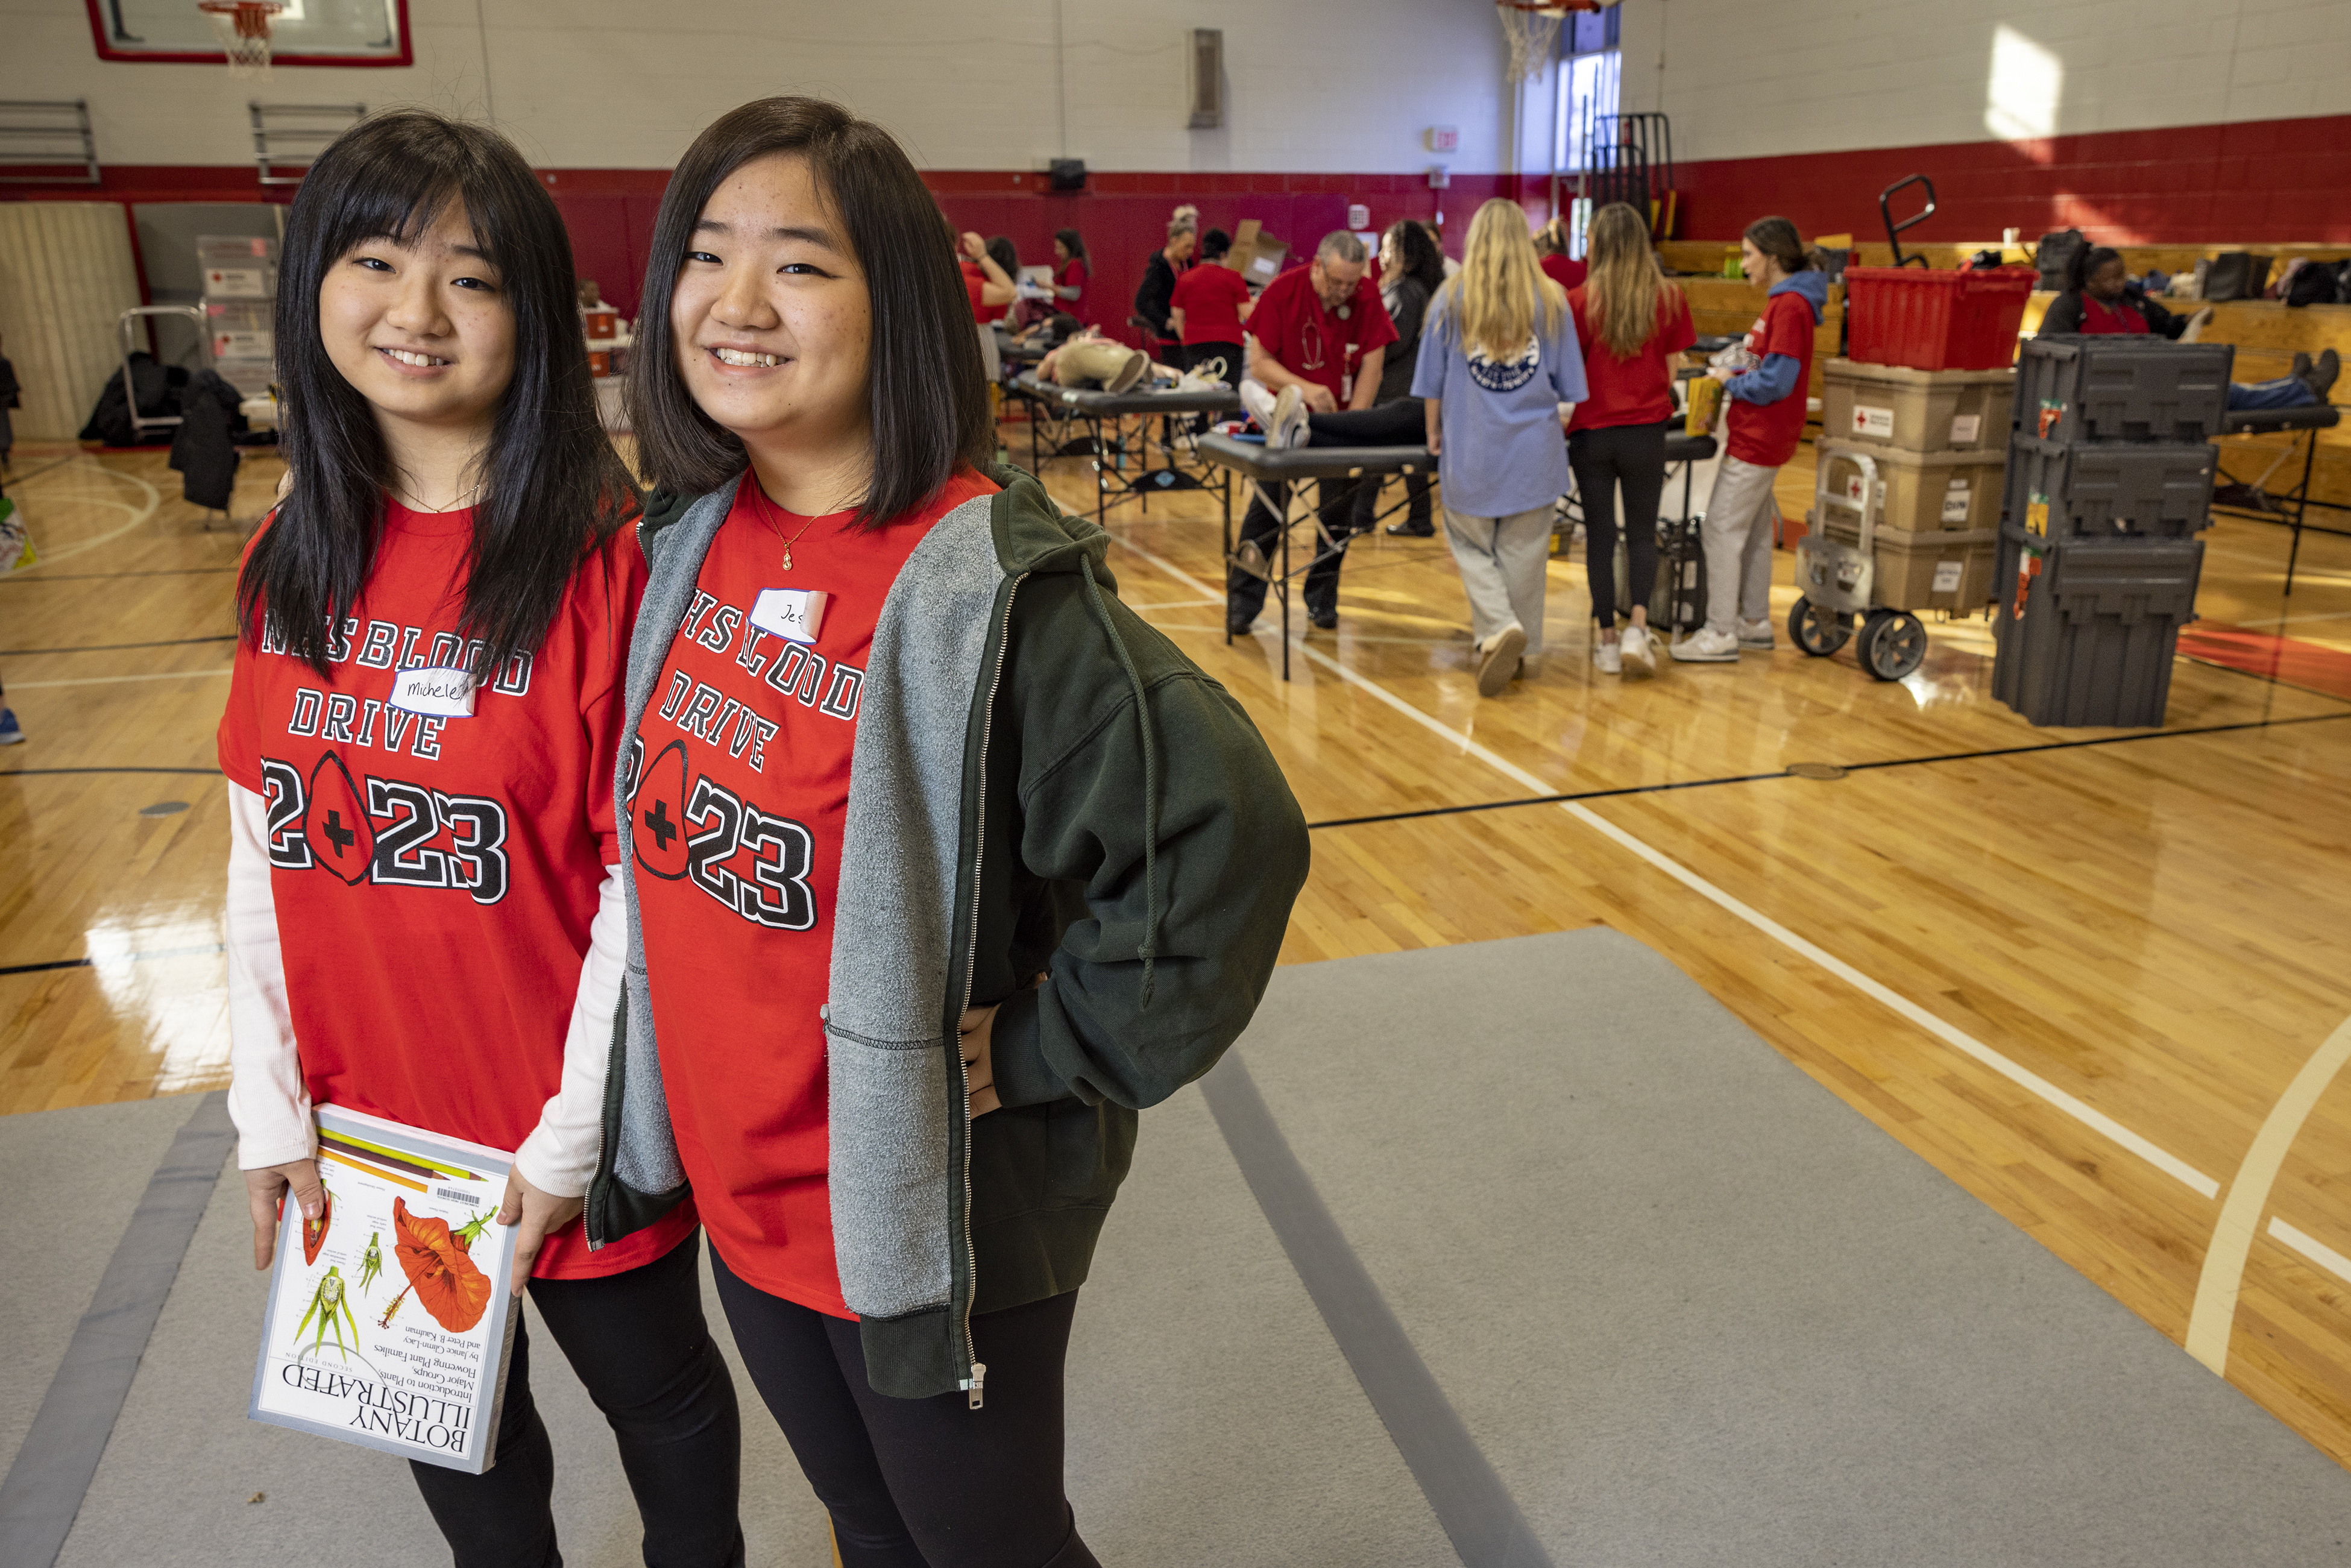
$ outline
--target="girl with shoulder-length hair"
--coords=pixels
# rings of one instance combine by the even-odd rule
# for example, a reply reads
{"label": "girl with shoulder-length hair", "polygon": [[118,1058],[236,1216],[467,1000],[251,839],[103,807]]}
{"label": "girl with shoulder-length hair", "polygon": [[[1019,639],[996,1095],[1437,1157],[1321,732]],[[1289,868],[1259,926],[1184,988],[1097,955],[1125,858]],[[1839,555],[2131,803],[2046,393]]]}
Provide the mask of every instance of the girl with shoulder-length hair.
{"label": "girl with shoulder-length hair", "polygon": [[[625,927],[611,788],[628,638],[646,571],[624,524],[637,509],[634,486],[598,425],[566,229],[522,156],[494,131],[419,110],[365,120],[315,160],[287,215],[276,326],[292,488],[250,545],[238,581],[241,636],[218,748],[232,796],[227,902],[233,1112],[251,1202],[256,1268],[270,1265],[282,1197],[312,1221],[326,1215],[311,1106],[329,1103],[517,1154],[496,1222],[517,1228],[515,1277],[613,1427],[648,1537],[678,1563],[740,1564],[738,1420],[733,1387],[701,1312],[692,1208],[592,1253],[578,1219],[595,1162]],[[536,1568],[557,1558],[550,1443],[529,1392],[528,1340],[517,1323],[492,1469],[480,1475],[415,1463],[416,1482],[459,1563]],[[349,1246],[393,1220],[350,1203],[335,1215]],[[360,1312],[398,1306],[384,1288]]]}
{"label": "girl with shoulder-length hair", "polygon": [[1583,362],[1565,291],[1541,272],[1522,207],[1507,199],[1486,201],[1472,218],[1461,269],[1437,291],[1422,331],[1411,393],[1423,399],[1428,446],[1437,455],[1447,538],[1469,600],[1479,692],[1494,697],[1542,654],[1546,565],[1554,505],[1570,482],[1558,405],[1586,397]]}
{"label": "girl with shoulder-length hair", "polygon": [[1802,443],[1815,329],[1824,311],[1828,281],[1814,267],[1793,223],[1782,216],[1767,216],[1750,225],[1741,241],[1741,267],[1749,281],[1766,289],[1765,308],[1744,340],[1746,369],[1719,364],[1708,372],[1725,384],[1727,450],[1710,494],[1702,531],[1707,579],[1707,618],[1704,626],[1671,644],[1673,657],[1683,662],[1735,662],[1743,649],[1768,653],[1775,643],[1770,616],[1774,480]]}
{"label": "girl with shoulder-length hair", "polygon": [[1062,1364],[1078,1290],[1132,1153],[1139,1111],[1205,1072],[1246,1023],[1270,975],[1308,858],[1301,813],[1240,707],[1112,595],[1100,529],[1061,514],[1030,476],[997,467],[977,349],[929,192],[889,132],[834,104],[796,96],[746,103],[706,128],[678,163],[656,222],[628,395],[653,495],[641,532],[652,570],[626,686],[622,826],[635,916],[601,1163],[588,1201],[590,1236],[615,1246],[691,1192],[710,1234],[718,1290],[746,1364],[831,1516],[844,1564],[1092,1565],[1062,1490]]}
{"label": "girl with shoulder-length hair", "polygon": [[[1602,673],[1650,675],[1656,666],[1646,619],[1657,566],[1656,525],[1666,471],[1665,444],[1674,415],[1672,358],[1696,341],[1690,312],[1679,288],[1663,276],[1641,216],[1627,204],[1609,204],[1593,215],[1586,236],[1591,267],[1584,285],[1570,293],[1589,392],[1570,422],[1569,452],[1585,520],[1587,576],[1598,642],[1593,662]],[[1619,487],[1623,494],[1629,625],[1618,632],[1614,566]]]}

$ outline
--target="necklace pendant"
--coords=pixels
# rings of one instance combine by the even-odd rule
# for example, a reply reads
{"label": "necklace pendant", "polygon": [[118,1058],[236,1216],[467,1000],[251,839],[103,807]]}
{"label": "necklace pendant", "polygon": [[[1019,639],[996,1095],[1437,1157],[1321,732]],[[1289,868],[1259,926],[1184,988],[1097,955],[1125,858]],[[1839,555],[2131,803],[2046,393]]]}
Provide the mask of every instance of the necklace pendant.
{"label": "necklace pendant", "polygon": [[792,570],[793,563],[791,551],[788,543],[784,549],[782,559],[782,570],[786,571]]}

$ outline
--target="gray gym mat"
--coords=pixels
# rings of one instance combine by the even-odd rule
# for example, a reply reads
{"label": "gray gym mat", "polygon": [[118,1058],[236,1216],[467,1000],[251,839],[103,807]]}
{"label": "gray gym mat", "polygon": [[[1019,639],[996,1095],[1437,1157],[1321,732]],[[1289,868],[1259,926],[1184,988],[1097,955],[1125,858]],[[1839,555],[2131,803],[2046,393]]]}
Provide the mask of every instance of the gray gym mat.
{"label": "gray gym mat", "polygon": [[[2339,1559],[2351,1534],[2351,1478],[2064,1265],[1841,1105],[1642,945],[1602,930],[1283,968],[1241,1051],[1286,1140],[1440,1389],[1555,1563],[1781,1565],[2294,1565]],[[1113,1568],[1443,1567],[1458,1558],[1261,1212],[1196,1089],[1155,1110],[1079,1311],[1071,1363],[1070,1486],[1082,1530]],[[200,1227],[61,1564],[167,1562],[188,1568],[411,1568],[442,1551],[400,1463],[243,1418],[261,1289],[234,1169]],[[55,1362],[141,1187],[191,1102],[0,1118],[0,1166],[55,1184],[8,1192],[0,1233],[13,1243],[78,1218],[43,1291],[0,1270],[16,1337]],[[601,1420],[553,1352],[535,1357],[534,1381],[556,1440],[567,1561],[603,1568],[637,1562],[635,1518]],[[822,1518],[737,1366],[746,1408],[746,1520],[753,1563],[821,1564]],[[48,1367],[11,1369],[0,1426],[7,1458],[45,1385]]]}
{"label": "gray gym mat", "polygon": [[1244,1043],[1245,1060],[1280,1124],[1404,1327],[1557,1563],[1912,1568],[2031,1563],[2195,1568],[2344,1562],[2351,1533],[2351,1477],[2069,1267],[1876,1130],[1758,1039],[1662,957],[1630,937],[1600,929],[1283,968]]}

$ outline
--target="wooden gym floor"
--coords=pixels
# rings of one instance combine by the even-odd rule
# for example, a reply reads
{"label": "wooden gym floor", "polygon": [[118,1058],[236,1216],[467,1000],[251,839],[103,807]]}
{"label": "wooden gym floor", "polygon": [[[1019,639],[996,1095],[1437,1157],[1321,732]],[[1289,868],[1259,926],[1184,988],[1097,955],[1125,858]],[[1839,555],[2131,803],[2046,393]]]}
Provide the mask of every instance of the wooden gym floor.
{"label": "wooden gym floor", "polygon": [[[1170,494],[1112,512],[1120,592],[1235,693],[1262,727],[1316,829],[1314,868],[1283,949],[1287,963],[1607,924],[1655,946],[1845,1103],[2126,1302],[2339,1461],[2351,1465],[2351,1075],[2332,1073],[2351,1045],[2351,540],[2308,538],[2294,595],[2281,598],[2285,531],[2229,520],[2211,530],[2199,610],[2211,620],[2285,637],[2295,684],[2182,659],[2163,732],[2035,731],[1991,699],[1984,623],[1937,624],[1924,668],[1896,685],[1792,650],[1625,683],[1589,669],[1582,566],[1552,565],[1547,668],[1494,701],[1476,697],[1460,592],[1442,541],[1365,538],[1346,563],[1340,632],[1300,636],[1286,685],[1273,632],[1224,644],[1214,497]],[[0,1113],[201,1090],[225,1081],[226,1047],[219,908],[226,825],[212,736],[226,692],[236,530],[205,529],[161,455],[19,446],[9,491],[24,502],[45,559],[0,584],[0,674],[31,741],[0,756]],[[1090,471],[1061,459],[1048,479],[1066,505],[1092,511]],[[280,472],[267,456],[247,463],[237,510],[257,514]],[[1809,452],[1782,476],[1782,507],[1800,515],[1811,490]],[[1833,781],[1790,776],[1795,762],[1846,768]]]}

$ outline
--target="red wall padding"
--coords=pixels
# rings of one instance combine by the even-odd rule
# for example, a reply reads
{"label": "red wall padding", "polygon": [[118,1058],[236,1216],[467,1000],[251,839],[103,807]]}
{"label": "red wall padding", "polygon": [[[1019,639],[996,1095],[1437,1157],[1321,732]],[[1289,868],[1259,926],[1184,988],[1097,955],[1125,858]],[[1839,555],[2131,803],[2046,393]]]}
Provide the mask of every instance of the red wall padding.
{"label": "red wall padding", "polygon": [[[1678,237],[1733,240],[1754,216],[1779,212],[1807,235],[1849,231],[1865,240],[1883,237],[1876,194],[1909,173],[1926,172],[1938,187],[1938,212],[1904,237],[1924,244],[1991,241],[2011,225],[2031,239],[2045,230],[2079,225],[2105,243],[2351,243],[2351,115],[2068,136],[2022,145],[1989,141],[1683,163],[1677,173],[1682,198]],[[935,171],[925,176],[957,226],[1012,238],[1024,263],[1050,262],[1053,230],[1071,225],[1083,234],[1094,265],[1089,308],[1098,324],[1123,336],[1135,286],[1176,204],[1196,203],[1205,225],[1231,228],[1251,216],[1301,252],[1343,221],[1349,202],[1367,204],[1373,227],[1444,212],[1452,253],[1479,202],[1520,192],[1510,176],[1456,174],[1448,191],[1430,191],[1420,174],[1094,172],[1084,193],[1044,192],[1038,172]],[[634,317],[666,171],[558,169],[544,175],[570,231],[580,268],[625,316]],[[108,166],[101,186],[15,186],[8,198],[142,202],[290,200],[290,192],[260,190],[249,167]],[[1916,190],[1897,198],[1898,216],[1916,210]],[[1535,180],[1521,198],[1537,207],[1544,194]]]}
{"label": "red wall padding", "polygon": [[[2020,227],[2028,242],[2045,231],[2079,226],[2105,244],[2351,243],[2351,115],[2067,136],[2021,144],[1989,141],[1696,162],[1679,168],[1684,238],[1735,240],[1753,218],[1775,212],[1794,221],[1802,234],[1852,232],[1862,241],[1885,238],[1876,193],[1910,173],[1926,173],[1938,190],[1938,214],[1903,237],[1926,244],[1997,240],[2004,227]],[[1920,193],[1914,187],[1893,200],[1896,219],[1917,210]]]}

